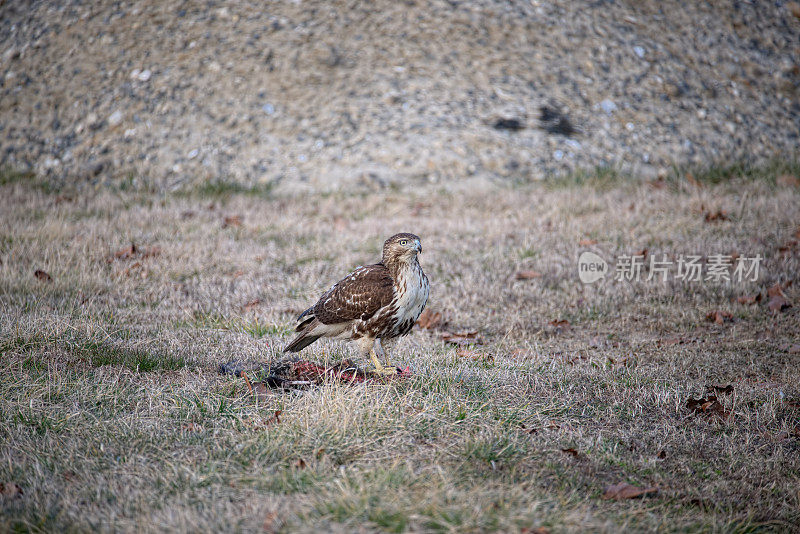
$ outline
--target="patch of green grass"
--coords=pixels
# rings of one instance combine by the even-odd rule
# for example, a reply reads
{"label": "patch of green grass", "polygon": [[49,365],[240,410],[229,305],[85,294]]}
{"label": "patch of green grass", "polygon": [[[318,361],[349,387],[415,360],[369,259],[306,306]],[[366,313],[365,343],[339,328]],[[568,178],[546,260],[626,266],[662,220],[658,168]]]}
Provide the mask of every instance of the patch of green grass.
{"label": "patch of green grass", "polygon": [[9,168],[2,168],[0,171],[0,186],[10,185],[16,183],[27,182],[31,183],[35,181],[36,176],[33,172],[16,170]]}
{"label": "patch of green grass", "polygon": [[[146,372],[157,370],[175,370],[186,366],[186,361],[181,357],[162,354],[156,354],[143,350],[124,347],[117,345],[112,341],[98,341],[81,334],[70,333],[61,335],[52,335],[36,334],[29,337],[19,336],[10,337],[0,342],[0,354],[13,353],[24,354],[54,346],[62,347],[65,351],[81,360],[85,361],[96,367],[107,365],[122,366],[135,371]],[[42,363],[35,359],[27,358],[24,362],[25,368],[36,369],[41,368]]]}
{"label": "patch of green grass", "polygon": [[498,464],[511,462],[515,459],[525,454],[525,450],[520,444],[509,439],[509,437],[504,435],[490,435],[482,435],[472,439],[468,439],[463,446],[463,454],[469,461],[488,464],[495,468]]}
{"label": "patch of green grass", "polygon": [[44,435],[48,432],[58,432],[64,427],[65,420],[58,421],[44,413],[32,412],[28,413],[18,410],[10,417],[13,423],[29,427],[35,431],[39,435]]}
{"label": "patch of green grass", "polygon": [[545,183],[548,188],[553,189],[563,189],[577,187],[586,187],[594,189],[598,191],[605,191],[619,185],[624,182],[630,182],[634,180],[631,175],[611,166],[598,166],[592,169],[579,169],[572,173],[561,176],[556,176],[548,179]]}
{"label": "patch of green grass", "polygon": [[202,198],[217,199],[223,199],[238,195],[267,198],[271,196],[273,185],[272,183],[266,183],[244,184],[237,182],[222,179],[218,179],[204,182],[192,188],[182,190],[178,192],[185,196],[197,196]]}
{"label": "patch of green grass", "polygon": [[783,174],[787,174],[800,177],[800,159],[774,159],[764,162],[754,163],[743,160],[715,163],[698,166],[674,166],[670,178],[672,182],[680,182],[690,179],[703,184],[712,185],[723,184],[736,179],[744,179],[750,181],[762,181],[775,186],[777,177]]}
{"label": "patch of green grass", "polygon": [[58,193],[62,191],[63,185],[47,180],[39,179],[36,174],[30,171],[22,171],[6,167],[0,170],[0,187],[8,185],[19,184],[27,186],[40,191],[46,194]]}
{"label": "patch of green grass", "polygon": [[135,371],[146,372],[160,369],[165,370],[178,370],[186,365],[183,358],[167,355],[157,355],[143,350],[120,347],[109,343],[102,343],[94,341],[84,341],[73,346],[71,352],[84,359],[90,361],[93,366],[97,367],[107,365],[122,366]]}
{"label": "patch of green grass", "polygon": [[256,318],[252,320],[246,320],[240,317],[226,317],[220,314],[213,312],[208,313],[206,312],[197,311],[192,314],[191,319],[177,321],[175,326],[194,328],[227,330],[241,332],[248,334],[255,338],[262,338],[269,335],[286,335],[292,332],[291,328],[287,326],[274,323],[265,323],[260,321]]}

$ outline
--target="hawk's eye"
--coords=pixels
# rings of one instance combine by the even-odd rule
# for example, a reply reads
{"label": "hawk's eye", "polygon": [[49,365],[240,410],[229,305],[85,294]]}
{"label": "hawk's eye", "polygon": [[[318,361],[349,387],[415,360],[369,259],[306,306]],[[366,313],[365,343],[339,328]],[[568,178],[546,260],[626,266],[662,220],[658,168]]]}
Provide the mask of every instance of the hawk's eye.
{"label": "hawk's eye", "polygon": [[403,246],[407,246],[408,242],[408,240],[406,239],[401,239],[399,242],[400,245]]}

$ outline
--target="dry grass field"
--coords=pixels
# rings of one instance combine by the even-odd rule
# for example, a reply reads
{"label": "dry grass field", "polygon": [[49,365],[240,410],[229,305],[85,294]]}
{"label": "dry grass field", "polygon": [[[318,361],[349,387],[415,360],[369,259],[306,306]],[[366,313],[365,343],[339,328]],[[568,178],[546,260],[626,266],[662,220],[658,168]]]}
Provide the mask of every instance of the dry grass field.
{"label": "dry grass field", "polygon": [[[476,191],[408,190],[294,197],[222,183],[165,195],[133,187],[93,191],[54,190],[32,176],[5,171],[0,180],[0,531],[184,531],[351,532],[355,531],[562,532],[678,531],[707,532],[799,531],[800,519],[800,191],[797,164],[779,163],[761,168],[734,166],[644,182],[609,172]],[[442,313],[444,324],[431,330],[417,328],[394,347],[394,360],[414,373],[408,380],[353,385],[331,382],[301,394],[273,391],[252,395],[244,379],[218,373],[219,363],[237,360],[254,366],[280,358],[296,314],[355,265],[377,261],[382,240],[400,230],[423,237],[422,264],[432,282],[429,309]],[[757,282],[624,281],[604,280],[588,286],[578,280],[577,256],[588,249],[609,260],[646,251],[648,257],[725,254],[764,257]],[[321,341],[301,353],[314,362],[334,362],[353,355],[347,345]],[[633,499],[604,498],[608,487],[623,482],[652,492]],[[478,344],[458,346],[442,341],[442,334],[476,330]]]}

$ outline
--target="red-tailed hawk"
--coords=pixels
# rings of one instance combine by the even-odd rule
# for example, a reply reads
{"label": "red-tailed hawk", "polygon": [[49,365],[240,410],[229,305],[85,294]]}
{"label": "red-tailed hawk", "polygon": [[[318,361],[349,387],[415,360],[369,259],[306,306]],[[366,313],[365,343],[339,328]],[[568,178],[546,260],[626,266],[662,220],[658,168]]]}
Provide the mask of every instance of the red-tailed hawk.
{"label": "red-tailed hawk", "polygon": [[[399,233],[386,240],[383,246],[382,260],[376,264],[358,267],[323,294],[316,304],[306,310],[300,315],[295,329],[299,334],[283,351],[298,352],[321,337],[355,340],[362,358],[369,355],[379,374],[395,374],[398,370],[389,363],[383,343],[409,333],[425,306],[429,295],[429,282],[418,261],[417,255],[423,250],[418,236],[408,233]],[[378,358],[379,354],[390,367],[385,369]]]}

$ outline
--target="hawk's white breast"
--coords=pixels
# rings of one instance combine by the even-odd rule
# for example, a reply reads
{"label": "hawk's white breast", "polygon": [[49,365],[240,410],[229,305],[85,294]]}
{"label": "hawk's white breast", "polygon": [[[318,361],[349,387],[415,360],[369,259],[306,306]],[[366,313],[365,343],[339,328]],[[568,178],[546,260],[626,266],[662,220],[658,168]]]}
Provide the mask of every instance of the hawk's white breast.
{"label": "hawk's white breast", "polygon": [[410,322],[413,326],[426,304],[429,294],[429,284],[418,262],[414,261],[409,267],[401,270],[398,274],[395,290],[396,294],[394,304],[396,308],[393,323],[399,327]]}

